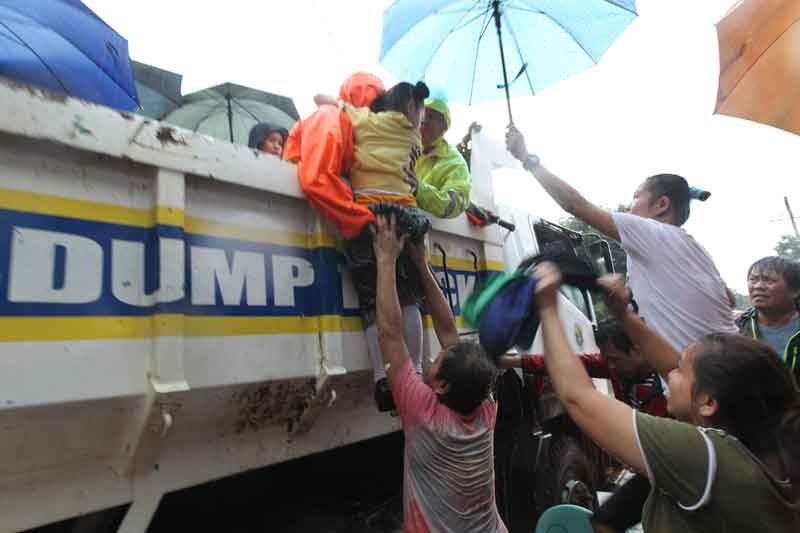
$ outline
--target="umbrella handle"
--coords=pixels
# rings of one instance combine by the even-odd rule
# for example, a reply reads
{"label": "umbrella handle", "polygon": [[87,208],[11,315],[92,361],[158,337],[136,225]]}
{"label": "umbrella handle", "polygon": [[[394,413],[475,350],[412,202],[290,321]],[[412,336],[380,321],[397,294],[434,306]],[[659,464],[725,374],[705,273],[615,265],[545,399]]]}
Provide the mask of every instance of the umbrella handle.
{"label": "umbrella handle", "polygon": [[511,110],[509,86],[504,53],[501,30],[501,15],[499,5],[499,0],[493,0],[492,3],[493,15],[497,32],[501,61],[503,75],[504,87],[506,97],[507,109],[509,120],[509,124],[513,124],[513,120]]}

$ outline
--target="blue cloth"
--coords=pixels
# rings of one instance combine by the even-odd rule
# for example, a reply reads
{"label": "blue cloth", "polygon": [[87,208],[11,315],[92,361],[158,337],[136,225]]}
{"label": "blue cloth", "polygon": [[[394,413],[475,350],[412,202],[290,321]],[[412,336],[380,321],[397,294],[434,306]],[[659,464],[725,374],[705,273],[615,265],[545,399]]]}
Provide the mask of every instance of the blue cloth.
{"label": "blue cloth", "polygon": [[106,24],[79,0],[3,0],[0,4],[0,75],[115,108],[129,110],[137,109],[139,105],[131,63],[129,58],[127,41]]}
{"label": "blue cloth", "polygon": [[[505,98],[498,40],[490,0],[397,0],[384,12],[380,62],[399,79],[410,81],[424,80],[433,90],[444,90],[449,100],[471,104]],[[636,16],[635,0],[505,0],[500,3],[502,35],[511,96],[530,95],[595,64]]]}
{"label": "blue cloth", "polygon": [[533,342],[539,322],[534,293],[537,282],[535,278],[522,277],[509,283],[499,292],[486,307],[480,317],[479,332],[480,343],[490,357],[495,358],[506,353],[512,346],[517,346],[523,349],[529,348]]}

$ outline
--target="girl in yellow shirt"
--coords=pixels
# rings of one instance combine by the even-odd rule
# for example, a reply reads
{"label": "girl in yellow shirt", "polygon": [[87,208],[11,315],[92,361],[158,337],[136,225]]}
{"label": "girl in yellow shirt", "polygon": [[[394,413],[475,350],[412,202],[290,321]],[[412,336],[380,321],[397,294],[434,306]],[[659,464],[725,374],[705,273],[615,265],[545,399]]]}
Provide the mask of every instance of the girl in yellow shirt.
{"label": "girl in yellow shirt", "polygon": [[[355,141],[354,160],[349,177],[356,202],[369,205],[374,214],[393,214],[397,220],[397,228],[415,242],[420,242],[431,226],[426,214],[416,208],[417,179],[414,170],[415,163],[422,151],[419,129],[424,113],[424,101],[429,95],[428,87],[422,82],[412,84],[403,82],[396,85],[374,101],[370,108],[358,108],[327,96],[317,95],[314,101],[319,105],[339,105],[352,120]],[[376,283],[375,257],[372,246],[372,236],[368,227],[357,237],[347,242],[345,254],[357,293],[375,380],[375,398],[379,411],[393,410],[394,405],[378,343],[375,323]],[[397,273],[397,285],[405,323],[406,342],[417,372],[422,372],[422,322],[419,307],[425,302],[418,272],[405,252],[398,258]]]}

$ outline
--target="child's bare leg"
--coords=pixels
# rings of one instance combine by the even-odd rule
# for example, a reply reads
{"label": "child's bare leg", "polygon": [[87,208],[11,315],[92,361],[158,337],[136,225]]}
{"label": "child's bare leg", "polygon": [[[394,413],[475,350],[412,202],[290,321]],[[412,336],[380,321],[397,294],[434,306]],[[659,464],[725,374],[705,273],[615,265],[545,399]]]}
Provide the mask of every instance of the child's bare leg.
{"label": "child's bare leg", "polygon": [[419,308],[415,305],[409,305],[402,308],[404,327],[404,337],[409,353],[411,359],[415,369],[418,374],[422,374],[422,354],[423,348],[422,325],[422,317]]}
{"label": "child's bare leg", "polygon": [[379,344],[377,328],[376,324],[372,324],[365,330],[368,352],[372,365],[374,382],[376,382],[387,377],[385,369],[385,365],[381,349]]}

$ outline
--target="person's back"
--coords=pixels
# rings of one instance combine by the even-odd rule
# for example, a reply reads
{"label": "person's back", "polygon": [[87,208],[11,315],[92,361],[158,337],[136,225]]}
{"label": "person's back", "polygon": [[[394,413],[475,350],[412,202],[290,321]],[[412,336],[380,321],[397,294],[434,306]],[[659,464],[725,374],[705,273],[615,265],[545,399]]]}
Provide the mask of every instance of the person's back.
{"label": "person's back", "polygon": [[343,107],[353,122],[355,141],[355,161],[350,171],[350,181],[357,201],[364,204],[391,203],[416,206],[415,194],[417,186],[417,180],[413,170],[416,160],[422,149],[419,128],[423,111],[423,103],[428,94],[428,87],[422,81],[414,85],[404,82],[396,85],[375,101],[370,108],[359,108],[349,105]]}
{"label": "person's back", "polygon": [[497,411],[495,403],[489,399],[485,400],[467,417],[442,404],[434,391],[424,383],[408,360],[392,385],[397,410],[401,418],[406,439],[405,449],[404,504],[406,511],[405,531],[462,531],[501,532],[507,531],[498,514],[495,499],[493,456],[493,440]]}
{"label": "person's back", "polygon": [[726,296],[726,286],[709,254],[699,243],[681,227],[627,213],[614,213],[613,217],[628,257],[628,276],[633,295],[640,307],[640,315],[679,351],[702,335],[712,332],[736,333],[732,312]]}
{"label": "person's back", "polygon": [[643,318],[678,351],[701,336],[712,332],[736,333],[727,288],[708,253],[681,228],[689,219],[691,200],[705,201],[711,193],[690,186],[684,177],[674,174],[659,174],[648,177],[636,190],[629,213],[617,212],[612,213],[588,201],[576,190],[544,167],[538,157],[528,152],[522,134],[511,124],[506,139],[508,149],[536,178],[561,207],[580,220],[621,243],[628,257],[628,279]]}
{"label": "person's back", "polygon": [[421,143],[418,131],[402,113],[394,111],[375,113],[366,108],[355,108],[346,105],[345,109],[353,122],[355,137],[355,161],[350,172],[350,181],[357,202],[368,204],[382,202],[398,203],[404,205],[416,205],[414,193],[417,185],[415,176],[408,171],[421,151]]}

